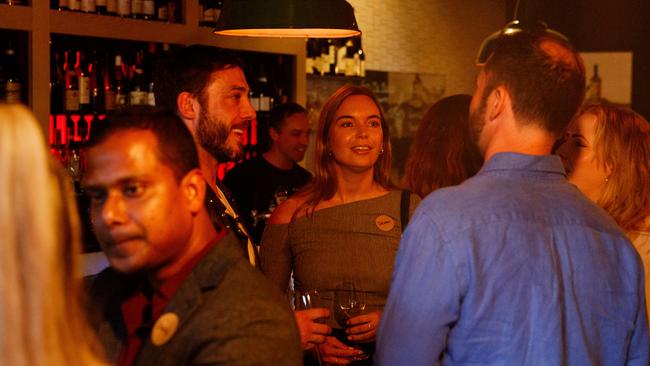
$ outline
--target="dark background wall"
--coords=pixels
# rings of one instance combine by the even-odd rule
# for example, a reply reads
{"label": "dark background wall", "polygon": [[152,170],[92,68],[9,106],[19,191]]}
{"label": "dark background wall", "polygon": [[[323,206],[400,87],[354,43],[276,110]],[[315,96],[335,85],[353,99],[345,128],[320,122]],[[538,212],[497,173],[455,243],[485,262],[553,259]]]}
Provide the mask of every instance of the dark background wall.
{"label": "dark background wall", "polygon": [[[530,20],[540,19],[546,21],[550,28],[556,29],[567,36],[579,51],[590,52],[631,51],[633,55],[632,108],[650,121],[650,0],[521,0],[520,7],[520,18]],[[508,19],[512,19],[516,0],[507,0],[506,15]]]}

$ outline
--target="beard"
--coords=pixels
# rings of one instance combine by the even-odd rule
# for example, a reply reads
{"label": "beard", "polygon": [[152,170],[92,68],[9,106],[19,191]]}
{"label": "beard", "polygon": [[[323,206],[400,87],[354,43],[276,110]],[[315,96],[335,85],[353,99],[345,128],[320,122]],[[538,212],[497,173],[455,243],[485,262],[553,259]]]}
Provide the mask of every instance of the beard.
{"label": "beard", "polygon": [[206,108],[201,107],[199,119],[196,134],[198,143],[202,147],[219,162],[232,161],[238,160],[242,156],[243,152],[239,146],[235,147],[228,145],[228,139],[230,130],[225,123],[209,115]]}
{"label": "beard", "polygon": [[469,117],[471,138],[473,143],[482,151],[480,141],[481,134],[485,126],[485,115],[487,103],[487,98],[483,97],[481,101],[480,105],[478,109],[474,111],[470,111]]}

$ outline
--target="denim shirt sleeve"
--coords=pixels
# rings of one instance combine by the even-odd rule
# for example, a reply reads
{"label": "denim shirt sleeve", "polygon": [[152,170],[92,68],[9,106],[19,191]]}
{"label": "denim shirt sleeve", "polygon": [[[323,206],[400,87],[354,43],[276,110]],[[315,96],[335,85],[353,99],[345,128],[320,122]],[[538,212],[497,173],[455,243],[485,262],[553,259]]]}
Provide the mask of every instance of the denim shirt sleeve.
{"label": "denim shirt sleeve", "polygon": [[463,288],[462,271],[452,255],[434,221],[425,211],[419,210],[414,216],[402,238],[396,259],[391,288],[379,328],[378,343],[375,359],[378,365],[429,365],[438,364],[440,356],[445,348],[447,336],[452,324],[458,319]]}

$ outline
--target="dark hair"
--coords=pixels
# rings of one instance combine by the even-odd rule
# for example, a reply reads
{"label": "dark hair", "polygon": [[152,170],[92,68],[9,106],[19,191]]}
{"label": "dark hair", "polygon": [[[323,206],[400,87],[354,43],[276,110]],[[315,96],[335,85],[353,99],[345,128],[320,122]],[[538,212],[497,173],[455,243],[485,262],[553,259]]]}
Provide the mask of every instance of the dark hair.
{"label": "dark hair", "polygon": [[220,48],[196,45],[177,49],[158,61],[154,69],[154,92],[157,105],[177,111],[177,98],[180,93],[187,92],[204,104],[204,90],[212,81],[211,73],[218,71],[236,67],[244,69],[243,61],[231,51]]}
{"label": "dark hair", "polygon": [[273,108],[270,114],[269,125],[268,127],[275,129],[278,133],[283,128],[285,120],[289,117],[297,113],[301,113],[306,114],[307,112],[305,108],[298,104],[293,102],[290,102],[278,105]]}
{"label": "dark hair", "polygon": [[280,133],[285,124],[287,118],[297,113],[308,114],[305,108],[298,104],[293,102],[289,102],[287,103],[281,104],[274,107],[271,112],[267,122],[262,119],[258,120],[259,123],[264,123],[258,129],[258,137],[260,145],[264,147],[264,151],[268,151],[271,147],[273,142],[270,136],[269,129],[273,128],[276,132]]}
{"label": "dark hair", "polygon": [[522,32],[507,37],[503,36],[496,41],[494,51],[485,64],[484,69],[487,79],[484,98],[497,86],[502,85],[507,89],[511,98],[514,115],[521,119],[533,122],[560,137],[583,101],[585,90],[585,69],[581,58],[571,44],[563,39],[546,33],[532,32]]}
{"label": "dark hair", "polygon": [[192,170],[199,167],[198,152],[193,137],[183,121],[169,109],[163,109],[147,106],[133,106],[123,108],[109,114],[105,120],[93,126],[92,134],[88,146],[93,147],[101,143],[116,133],[126,130],[141,130],[150,131],[155,135],[157,142],[157,151],[160,161],[174,171],[175,177],[179,180]]}
{"label": "dark hair", "polygon": [[460,184],[465,180],[478,172],[482,164],[483,160],[477,147],[472,143],[469,120],[469,108],[472,96],[461,94],[444,98],[435,103],[427,112],[420,123],[407,159],[403,184],[407,188],[422,197],[439,188]]}
{"label": "dark hair", "polygon": [[310,197],[304,202],[308,210],[314,208],[320,201],[330,199],[338,189],[333,160],[329,154],[329,139],[331,127],[334,122],[335,116],[342,103],[350,96],[361,95],[369,97],[377,107],[380,114],[383,137],[383,152],[378,158],[374,165],[374,181],[383,187],[389,189],[394,187],[390,179],[391,167],[391,147],[389,129],[380,104],[372,91],[366,87],[349,85],[344,85],[331,95],[322,108],[317,129],[315,148],[315,178],[300,192]]}

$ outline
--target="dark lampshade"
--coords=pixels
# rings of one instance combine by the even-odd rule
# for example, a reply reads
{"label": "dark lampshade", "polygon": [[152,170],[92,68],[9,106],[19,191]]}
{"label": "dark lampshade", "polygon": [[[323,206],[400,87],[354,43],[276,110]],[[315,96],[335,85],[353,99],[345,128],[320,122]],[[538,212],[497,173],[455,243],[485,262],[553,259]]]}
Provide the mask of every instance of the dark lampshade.
{"label": "dark lampshade", "polygon": [[360,34],[352,6],[346,0],[226,0],[214,32],[221,35],[264,37],[337,38],[355,36]]}
{"label": "dark lampshade", "polygon": [[486,38],[482,43],[479,49],[476,60],[476,65],[483,65],[491,55],[497,42],[497,40],[506,37],[522,32],[534,32],[545,33],[552,37],[558,38],[568,42],[568,38],[559,32],[549,28],[545,22],[539,21],[528,23],[517,20],[513,20],[507,24],[504,28],[495,32]]}

